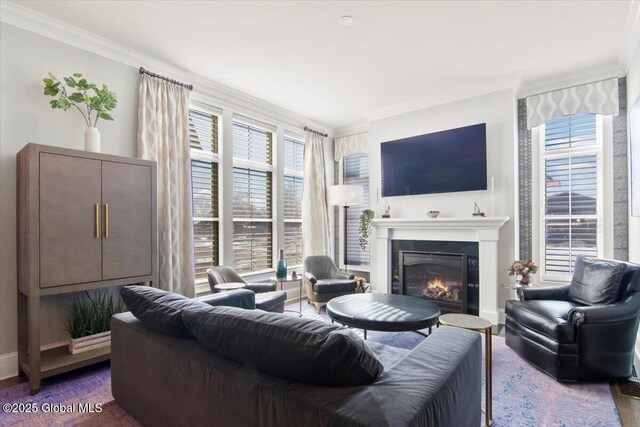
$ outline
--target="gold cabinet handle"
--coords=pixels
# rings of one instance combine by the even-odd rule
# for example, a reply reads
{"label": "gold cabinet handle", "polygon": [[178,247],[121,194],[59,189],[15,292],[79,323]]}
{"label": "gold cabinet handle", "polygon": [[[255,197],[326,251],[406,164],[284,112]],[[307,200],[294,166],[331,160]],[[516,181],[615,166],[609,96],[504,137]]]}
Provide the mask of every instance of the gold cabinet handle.
{"label": "gold cabinet handle", "polygon": [[105,205],[105,238],[109,238],[109,206],[107,202]]}
{"label": "gold cabinet handle", "polygon": [[96,203],[95,206],[95,236],[96,238],[100,238],[100,212],[99,203]]}

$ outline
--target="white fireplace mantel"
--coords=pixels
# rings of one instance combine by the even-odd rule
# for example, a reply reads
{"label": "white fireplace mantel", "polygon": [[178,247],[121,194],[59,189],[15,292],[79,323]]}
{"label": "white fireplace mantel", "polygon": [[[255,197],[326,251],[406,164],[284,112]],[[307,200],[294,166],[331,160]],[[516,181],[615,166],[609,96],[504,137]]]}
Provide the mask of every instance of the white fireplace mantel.
{"label": "white fireplace mantel", "polygon": [[480,316],[496,324],[498,323],[498,244],[500,236],[500,228],[508,221],[509,217],[447,217],[442,218],[405,218],[375,219],[372,224],[375,229],[376,246],[372,259],[371,281],[376,291],[391,293],[391,240],[459,241],[470,241],[479,243],[479,259],[480,271],[479,278],[480,296],[479,300],[480,308]]}

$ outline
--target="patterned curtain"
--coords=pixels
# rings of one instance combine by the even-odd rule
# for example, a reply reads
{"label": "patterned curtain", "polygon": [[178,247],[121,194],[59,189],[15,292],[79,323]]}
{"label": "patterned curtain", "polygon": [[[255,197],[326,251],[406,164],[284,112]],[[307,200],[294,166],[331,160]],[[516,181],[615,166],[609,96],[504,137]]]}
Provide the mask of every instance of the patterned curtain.
{"label": "patterned curtain", "polygon": [[158,287],[165,290],[182,294],[189,297],[195,297],[195,287],[190,162],[189,133],[188,121],[189,89],[146,75],[141,75],[139,90],[138,131],[138,156],[143,159],[156,161],[158,178],[157,186],[158,228]]}
{"label": "patterned curtain", "polygon": [[527,111],[527,128],[530,129],[541,125],[555,118],[578,113],[589,113],[605,115],[617,115],[619,111],[618,94],[618,78],[610,79],[559,90],[532,96],[526,97]]}
{"label": "patterned curtain", "polygon": [[305,137],[303,198],[302,211],[303,257],[312,255],[325,255],[330,256],[330,243],[329,214],[326,188],[325,145],[326,137],[307,131]]}
{"label": "patterned curtain", "polygon": [[343,157],[350,154],[359,153],[369,153],[368,140],[368,133],[364,133],[361,133],[338,138],[335,139],[335,161],[339,161]]}

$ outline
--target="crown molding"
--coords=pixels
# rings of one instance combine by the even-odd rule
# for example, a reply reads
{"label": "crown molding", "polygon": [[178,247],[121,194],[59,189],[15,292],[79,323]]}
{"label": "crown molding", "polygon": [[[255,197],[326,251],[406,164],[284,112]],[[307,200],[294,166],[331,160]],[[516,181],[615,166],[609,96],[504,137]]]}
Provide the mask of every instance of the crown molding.
{"label": "crown molding", "polygon": [[342,128],[336,130],[334,134],[334,138],[338,138],[368,132],[369,130],[369,122],[365,122],[358,123]]}
{"label": "crown molding", "polygon": [[635,52],[640,48],[640,0],[632,0],[629,7],[629,16],[625,27],[624,34],[625,39],[620,43],[619,58],[619,66],[625,75],[628,74],[628,71]]}
{"label": "crown molding", "polygon": [[451,81],[441,91],[411,101],[372,111],[363,114],[369,121],[373,121],[400,115],[428,108],[475,97],[503,90],[519,87],[521,79],[521,72],[516,72],[505,75],[487,78],[481,78],[469,80],[464,80],[464,83]]}
{"label": "crown molding", "polygon": [[556,75],[546,79],[538,80],[531,82],[525,82],[518,94],[518,98],[523,98],[529,96],[580,85],[611,78],[625,76],[623,69],[616,63],[611,63],[603,66],[593,68],[581,71],[566,74]]}
{"label": "crown molding", "polygon": [[199,100],[207,99],[220,108],[228,108],[239,114],[255,116],[261,120],[272,121],[293,127],[298,130],[308,126],[332,135],[335,131],[331,127],[289,111],[181,68],[169,64],[156,58],[64,22],[9,1],[1,1],[0,6],[0,22],[31,32],[134,68],[137,70],[141,66],[163,75],[167,75],[177,80],[194,84],[193,97]]}

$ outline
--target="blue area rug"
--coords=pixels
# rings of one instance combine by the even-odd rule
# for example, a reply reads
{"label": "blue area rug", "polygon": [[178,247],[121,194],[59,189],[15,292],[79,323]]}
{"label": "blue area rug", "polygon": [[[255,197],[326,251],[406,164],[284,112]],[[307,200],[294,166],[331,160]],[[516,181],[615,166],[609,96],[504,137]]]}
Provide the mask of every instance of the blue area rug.
{"label": "blue area rug", "polygon": [[[493,336],[493,425],[498,427],[539,426],[558,426],[603,427],[620,426],[620,420],[607,383],[593,384],[561,384],[535,369],[506,346],[503,338]],[[40,409],[45,404],[72,407],[72,412],[44,413],[40,410],[36,413],[6,413],[0,410],[0,426],[138,426],[139,424],[114,401],[111,393],[110,370],[108,362],[66,374],[44,380],[39,395],[29,397],[28,384],[24,383],[0,390],[0,403],[26,404],[36,403]],[[411,349],[425,338],[415,333],[388,333],[369,331],[368,340],[394,346]],[[317,314],[314,307],[303,302],[303,316],[328,321],[323,309],[321,315]],[[100,412],[81,413],[78,404],[101,404]],[[298,309],[298,303],[288,304],[287,309]],[[353,330],[361,336],[362,330]]]}

